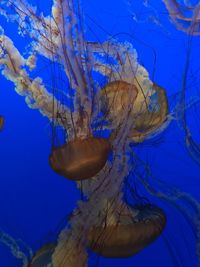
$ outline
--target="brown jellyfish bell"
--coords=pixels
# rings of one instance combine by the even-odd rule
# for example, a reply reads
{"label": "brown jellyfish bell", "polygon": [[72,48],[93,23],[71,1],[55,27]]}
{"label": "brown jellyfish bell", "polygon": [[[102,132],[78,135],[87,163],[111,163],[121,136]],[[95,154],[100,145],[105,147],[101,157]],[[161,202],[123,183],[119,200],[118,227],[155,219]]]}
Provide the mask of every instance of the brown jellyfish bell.
{"label": "brown jellyfish bell", "polygon": [[2,130],[3,129],[5,120],[3,116],[0,115],[0,130]]}
{"label": "brown jellyfish bell", "polygon": [[136,99],[132,103],[133,128],[131,132],[130,137],[134,142],[141,142],[155,131],[159,129],[166,120],[168,112],[168,106],[166,94],[164,89],[154,83],[151,90],[144,92],[142,88],[136,83],[131,85],[125,81],[114,81],[105,86],[102,90],[103,101],[103,107],[109,115],[114,124],[119,124],[120,119],[123,114],[124,107],[128,104],[129,100],[129,96],[128,91],[131,86],[134,90],[138,92]]}
{"label": "brown jellyfish bell", "polygon": [[97,174],[104,166],[107,160],[108,155],[111,149],[111,147],[107,139],[101,138],[90,137],[85,139],[76,139],[65,144],[57,148],[54,148],[49,158],[50,165],[54,171],[63,176],[69,179],[74,180],[82,180],[90,178]]}
{"label": "brown jellyfish bell", "polygon": [[31,260],[28,266],[29,267],[47,267],[51,262],[51,257],[54,251],[56,245],[54,243],[50,243],[43,246],[43,247],[39,249]]}
{"label": "brown jellyfish bell", "polygon": [[[119,258],[128,257],[132,256],[140,251],[155,240],[162,232],[165,226],[166,222],[166,218],[164,212],[159,208],[155,206],[150,204],[145,205],[137,206],[132,210],[130,208],[126,207],[119,212],[115,212],[111,215],[106,214],[105,217],[106,218],[102,225],[93,226],[89,231],[88,240],[88,247],[98,254],[105,257],[114,258]],[[117,210],[120,211],[119,207]]]}

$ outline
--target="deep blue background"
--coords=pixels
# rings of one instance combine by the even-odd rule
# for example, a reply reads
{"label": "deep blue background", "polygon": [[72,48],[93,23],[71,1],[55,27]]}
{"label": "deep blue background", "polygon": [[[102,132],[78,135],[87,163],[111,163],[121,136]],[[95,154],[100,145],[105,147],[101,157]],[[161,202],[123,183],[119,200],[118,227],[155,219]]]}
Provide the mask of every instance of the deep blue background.
{"label": "deep blue background", "polygon": [[[51,131],[48,119],[44,117],[36,110],[29,109],[25,103],[24,98],[16,94],[13,84],[0,76],[0,112],[5,118],[5,128],[0,134],[0,228],[16,238],[20,238],[35,250],[42,244],[48,241],[50,237],[56,233],[56,228],[63,219],[75,206],[76,201],[81,197],[74,183],[56,175],[50,168],[48,164],[48,157],[50,152],[51,136]],[[122,0],[104,0],[98,1],[82,0],[87,30],[86,35],[89,40],[97,41],[105,41],[108,35],[117,35],[118,40],[122,41],[127,40],[132,42],[138,53],[138,60],[149,72],[152,79],[166,89],[171,110],[176,106],[174,95],[181,90],[185,60],[187,56],[187,35],[175,29],[174,25],[170,23],[168,16],[162,1],[155,0],[150,2],[153,7],[145,9],[140,0],[135,0],[127,2]],[[143,158],[147,158],[155,176],[190,193],[200,201],[200,167],[189,156],[185,147],[182,129],[178,127],[175,120],[162,135],[159,144],[150,141],[139,147],[138,154]],[[119,260],[106,259],[100,258],[99,267],[144,267],[148,266],[157,267],[171,267],[177,266],[190,267],[197,266],[195,254],[195,247],[194,238],[190,229],[184,218],[173,208],[173,207],[160,203],[165,208],[168,218],[168,223],[164,235],[168,242],[167,244],[162,237],[132,258]],[[191,74],[188,78],[189,90],[188,99],[193,95],[198,96],[198,72],[199,64],[198,60],[199,38],[195,37],[193,41],[193,50],[190,65]],[[6,23],[4,19],[0,18],[1,25],[5,28],[6,34],[12,38],[20,51],[24,51],[29,40],[17,35],[15,25]],[[17,267],[21,264],[12,257],[8,249],[0,245],[0,267]],[[192,130],[198,141],[198,132],[200,123],[198,119],[198,105],[196,112],[194,108],[190,109],[188,118]],[[50,7],[50,1],[44,0],[39,6],[47,15]],[[138,23],[134,19],[134,14],[138,17]],[[95,256],[92,254],[91,267]],[[157,68],[153,77],[153,68]],[[154,22],[156,17],[160,24]]]}

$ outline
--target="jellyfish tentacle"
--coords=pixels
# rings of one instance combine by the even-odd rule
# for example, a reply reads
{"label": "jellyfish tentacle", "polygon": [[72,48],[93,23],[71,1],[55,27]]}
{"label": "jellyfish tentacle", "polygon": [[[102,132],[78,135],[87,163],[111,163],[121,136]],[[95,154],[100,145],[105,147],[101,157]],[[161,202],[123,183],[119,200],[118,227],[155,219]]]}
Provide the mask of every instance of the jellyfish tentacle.
{"label": "jellyfish tentacle", "polygon": [[[91,100],[89,98],[93,96],[94,91],[92,81],[89,76],[92,68],[85,65],[83,58],[87,58],[87,48],[82,35],[77,29],[79,23],[80,24],[79,18],[77,16],[74,12],[78,12],[73,8],[73,1],[67,0],[62,1],[58,0],[54,0],[52,8],[52,17],[37,16],[35,8],[25,2],[27,1],[10,1],[6,4],[17,13],[17,15],[14,20],[16,21],[20,18],[19,26],[23,34],[27,34],[33,38],[32,49],[51,60],[56,61],[63,66],[70,83],[70,86],[76,90],[74,101],[76,115],[74,119],[80,121],[81,119],[84,127],[79,127],[79,131],[78,134],[82,136],[88,135],[88,130],[90,127],[90,119],[92,111]],[[87,116],[83,115],[87,113]]]}
{"label": "jellyfish tentacle", "polygon": [[22,261],[22,267],[28,267],[29,257],[32,257],[32,251],[29,247],[28,250],[30,255],[27,256],[20,248],[18,242],[12,237],[3,231],[1,229],[0,234],[0,242],[1,242],[5,245],[9,247],[14,257]]}
{"label": "jellyfish tentacle", "polygon": [[[56,117],[57,113],[61,113],[61,111],[68,109],[62,105],[58,100],[54,100],[56,109],[54,111],[55,113],[52,117],[53,105],[52,107],[53,100],[53,96],[48,92],[44,86],[41,78],[37,77],[33,79],[29,77],[27,71],[23,68],[26,64],[26,60],[22,57],[17,49],[14,45],[12,41],[6,35],[0,35],[0,44],[1,48],[0,59],[1,71],[4,76],[15,84],[15,88],[19,95],[25,96],[26,102],[30,108],[35,108],[39,109],[42,114],[46,116],[51,120],[54,115]],[[69,114],[66,110],[63,114]],[[61,120],[58,124],[62,125]],[[68,117],[66,119],[70,121]]]}

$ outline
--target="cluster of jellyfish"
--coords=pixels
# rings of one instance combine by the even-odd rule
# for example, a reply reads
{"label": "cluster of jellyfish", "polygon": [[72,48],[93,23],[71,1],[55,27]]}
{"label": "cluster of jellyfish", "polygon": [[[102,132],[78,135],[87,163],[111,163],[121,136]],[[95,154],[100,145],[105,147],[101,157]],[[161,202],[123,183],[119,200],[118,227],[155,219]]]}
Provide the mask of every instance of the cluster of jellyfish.
{"label": "cluster of jellyfish", "polygon": [[[134,173],[131,177],[139,182],[149,194],[154,196],[173,205],[185,215],[192,223],[196,233],[198,255],[200,232],[199,224],[200,216],[200,204],[188,194],[180,191],[154,179],[154,185],[150,182],[151,172],[146,164],[138,157],[133,148],[135,145],[164,131],[170,122],[171,117],[165,89],[150,80],[148,73],[144,67],[139,64],[136,51],[130,42],[122,43],[113,38],[102,43],[86,41],[84,34],[84,23],[80,3],[72,0],[53,0],[51,15],[47,16],[38,13],[37,9],[24,0],[0,1],[1,14],[11,21],[18,24],[20,34],[24,36],[28,35],[32,40],[30,45],[31,49],[29,56],[25,59],[1,27],[0,44],[0,59],[1,73],[9,80],[13,82],[17,93],[24,97],[27,104],[30,108],[39,110],[41,114],[48,117],[52,126],[52,148],[49,158],[49,163],[52,169],[61,176],[76,182],[84,197],[79,201],[66,226],[60,233],[57,241],[45,245],[32,255],[25,255],[15,240],[7,234],[2,232],[0,236],[0,241],[11,248],[13,255],[22,261],[22,267],[88,267],[88,248],[102,256],[110,258],[124,258],[135,255],[161,235],[167,222],[167,218],[163,209],[151,202],[143,202],[132,187],[131,189],[134,205],[129,205],[123,194],[127,178]],[[183,6],[174,0],[163,0],[172,20],[178,27],[190,35],[199,33],[199,5],[186,7],[186,10],[190,9],[194,16],[187,18]],[[56,84],[49,90],[45,85],[41,77],[31,77],[31,71],[37,67],[37,56],[43,56],[64,72],[66,81],[64,85]],[[186,109],[182,108],[182,121],[186,134],[187,144],[198,152],[198,148],[189,132],[184,118]],[[1,115],[0,120],[0,128],[3,129],[4,119]],[[183,83],[182,103],[184,107],[184,85]]]}

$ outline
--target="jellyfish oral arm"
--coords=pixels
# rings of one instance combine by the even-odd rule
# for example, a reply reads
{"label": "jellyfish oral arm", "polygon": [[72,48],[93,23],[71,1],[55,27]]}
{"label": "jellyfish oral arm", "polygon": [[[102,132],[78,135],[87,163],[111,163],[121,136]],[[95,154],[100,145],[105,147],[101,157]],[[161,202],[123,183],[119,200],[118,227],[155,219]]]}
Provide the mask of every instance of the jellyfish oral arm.
{"label": "jellyfish oral arm", "polygon": [[[12,237],[6,233],[1,230],[0,231],[0,242],[4,244],[5,245],[10,248],[12,255],[16,258],[22,261],[23,264],[22,267],[27,267],[29,259],[28,258],[22,250],[21,249],[18,240],[16,240]],[[32,251],[31,249],[27,247],[29,253],[29,257],[32,257]]]}
{"label": "jellyfish oral arm", "polygon": [[[90,116],[92,112],[92,103],[91,99],[93,92],[93,84],[90,77],[91,68],[90,64],[85,64],[86,59],[88,56],[87,47],[83,37],[83,33],[81,27],[81,20],[77,13],[80,11],[75,10],[74,3],[71,1],[61,1],[59,0],[54,2],[52,9],[52,16],[58,29],[59,37],[58,51],[61,51],[60,57],[65,70],[72,87],[76,90],[76,93],[74,101],[75,106],[75,110],[79,116],[79,121],[82,121],[83,127],[79,128],[90,128],[89,121],[90,120],[85,118]],[[80,134],[84,135],[83,130]],[[86,117],[83,114],[87,114]],[[76,8],[79,9],[79,6]]]}
{"label": "jellyfish oral arm", "polygon": [[[23,58],[11,40],[5,35],[0,35],[0,48],[1,46],[0,55],[0,65],[2,74],[9,80],[15,84],[15,89],[18,94],[24,96],[27,104],[31,108],[40,110],[41,113],[46,116],[51,120],[53,116],[57,116],[60,111],[66,109],[66,107],[63,108],[62,104],[54,98],[54,114],[52,117],[53,107],[53,96],[48,92],[43,84],[42,79],[38,77],[34,79],[31,79],[28,74],[24,67],[30,64],[29,59],[27,60]],[[61,126],[63,124],[60,122]],[[64,113],[67,114],[67,112]]]}
{"label": "jellyfish oral arm", "polygon": [[[1,13],[8,19],[17,23],[21,34],[24,35],[29,35],[33,40],[31,43],[33,52],[44,56],[54,62],[56,62],[62,66],[67,76],[70,83],[70,87],[76,90],[76,94],[74,98],[74,103],[77,120],[81,121],[84,125],[80,128],[87,129],[90,127],[89,123],[90,119],[85,119],[91,116],[92,111],[91,98],[93,95],[93,84],[90,76],[91,66],[90,64],[86,65],[88,55],[86,43],[84,42],[83,33],[81,30],[81,22],[78,15],[79,11],[79,2],[76,8],[71,0],[67,1],[55,0],[53,1],[52,12],[51,16],[45,17],[43,14],[37,15],[37,9],[28,4],[25,0],[9,1],[0,3],[4,8],[7,7],[8,11]],[[84,114],[88,114],[84,118]]]}

